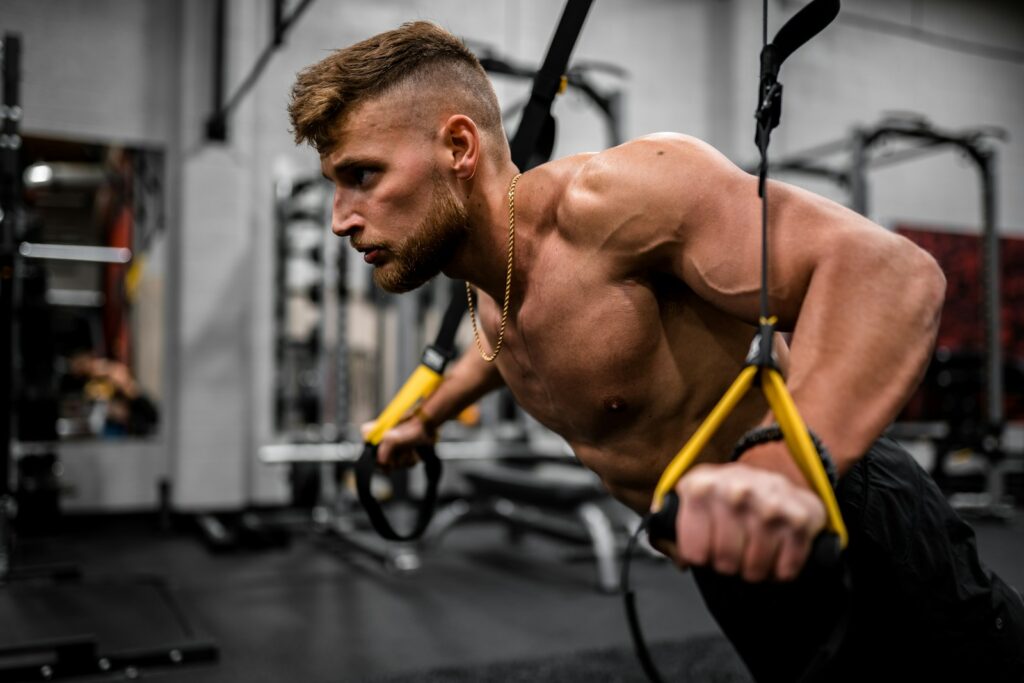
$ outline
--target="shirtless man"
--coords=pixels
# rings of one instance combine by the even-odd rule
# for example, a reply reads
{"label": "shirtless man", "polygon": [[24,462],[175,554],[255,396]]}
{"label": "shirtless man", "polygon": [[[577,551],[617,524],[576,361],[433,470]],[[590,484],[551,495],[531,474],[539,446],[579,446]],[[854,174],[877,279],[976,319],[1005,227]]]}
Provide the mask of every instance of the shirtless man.
{"label": "shirtless man", "polygon": [[[323,175],[335,185],[332,227],[373,265],[376,283],[393,293],[414,289],[439,273],[471,283],[479,295],[477,309],[483,351],[497,356],[489,363],[470,347],[417,414],[387,434],[378,449],[382,464],[404,461],[416,445],[431,442],[441,423],[501,384],[508,387],[522,408],[568,441],[581,463],[596,472],[612,494],[638,512],[646,511],[660,473],[739,372],[756,328],[760,279],[760,207],[755,180],[711,147],[691,137],[671,134],[648,136],[606,151],[553,161],[521,175],[511,160],[496,97],[480,65],[456,38],[431,23],[415,22],[339,51],[299,73],[289,109],[296,139],[318,149]],[[850,562],[874,564],[910,550],[881,546],[871,529],[895,544],[927,542],[977,567],[972,535],[930,488],[933,521],[897,533],[888,528],[895,510],[864,505],[882,472],[911,492],[903,502],[918,502],[925,481],[899,448],[875,444],[917,384],[931,355],[944,291],[944,277],[934,261],[916,246],[831,201],[776,181],[771,184],[771,309],[794,343],[776,342],[788,387],[807,424],[828,447],[842,477],[840,500],[851,531]],[[750,392],[679,485],[678,546],[668,550],[679,566],[698,566],[765,590],[797,577],[825,520],[824,507],[802,478],[782,443],[763,444],[728,464],[731,447],[750,427],[774,422],[760,393]],[[988,659],[1009,662],[1015,652],[1009,614],[1018,596],[992,575],[969,575],[981,596],[968,614],[955,604],[942,613],[922,591],[872,621],[903,630],[938,619],[986,630],[988,647],[971,655],[972,674]],[[749,602],[751,615],[733,615],[709,605],[759,681],[793,678],[810,651],[784,645],[793,633],[775,636],[780,616]],[[949,626],[915,651],[913,637],[878,626],[876,644],[854,618],[849,642],[880,653],[895,649],[917,674],[926,648],[960,652],[980,646]],[[861,584],[888,600],[942,571],[964,581],[946,565],[921,569],[904,580],[883,566]],[[515,236],[510,280],[506,280],[510,232]],[[842,660],[850,672],[866,658],[851,655]],[[947,675],[954,664],[946,661],[936,670]],[[861,463],[878,450],[871,470]],[[768,653],[758,652],[757,642],[771,643]],[[854,608],[873,603],[860,594]]]}

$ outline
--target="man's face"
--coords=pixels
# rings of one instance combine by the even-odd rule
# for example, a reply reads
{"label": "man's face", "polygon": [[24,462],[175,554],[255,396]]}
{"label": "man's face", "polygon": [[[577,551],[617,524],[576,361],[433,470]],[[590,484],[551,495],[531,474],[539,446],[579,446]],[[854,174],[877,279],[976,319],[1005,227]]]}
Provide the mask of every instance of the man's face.
{"label": "man's face", "polygon": [[454,195],[437,167],[437,152],[429,131],[412,119],[407,110],[381,100],[362,104],[349,114],[339,131],[338,144],[320,159],[323,173],[335,186],[332,214],[332,231],[339,236],[348,236],[352,247],[361,252],[366,262],[374,266],[374,281],[389,292],[404,292],[416,288],[438,274],[465,239],[467,232],[467,211]]}

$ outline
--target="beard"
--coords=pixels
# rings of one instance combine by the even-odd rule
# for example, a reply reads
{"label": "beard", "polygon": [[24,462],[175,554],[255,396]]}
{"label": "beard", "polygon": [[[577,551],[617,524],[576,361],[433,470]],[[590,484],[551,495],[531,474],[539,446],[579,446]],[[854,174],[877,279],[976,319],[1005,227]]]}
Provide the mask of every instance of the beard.
{"label": "beard", "polygon": [[376,284],[388,292],[401,293],[410,291],[424,284],[438,274],[465,240],[468,233],[468,215],[466,209],[456,198],[435,168],[432,174],[432,191],[430,205],[424,218],[414,230],[399,244],[389,250],[391,258],[385,263],[373,270],[373,277]]}

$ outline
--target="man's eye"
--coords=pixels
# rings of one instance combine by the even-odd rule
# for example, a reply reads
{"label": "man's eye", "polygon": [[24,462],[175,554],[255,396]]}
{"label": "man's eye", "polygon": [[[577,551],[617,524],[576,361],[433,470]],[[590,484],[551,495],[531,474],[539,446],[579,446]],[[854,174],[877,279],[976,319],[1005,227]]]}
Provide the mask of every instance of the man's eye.
{"label": "man's eye", "polygon": [[351,184],[357,187],[361,187],[367,184],[371,178],[374,172],[372,169],[366,168],[353,168],[350,173]]}

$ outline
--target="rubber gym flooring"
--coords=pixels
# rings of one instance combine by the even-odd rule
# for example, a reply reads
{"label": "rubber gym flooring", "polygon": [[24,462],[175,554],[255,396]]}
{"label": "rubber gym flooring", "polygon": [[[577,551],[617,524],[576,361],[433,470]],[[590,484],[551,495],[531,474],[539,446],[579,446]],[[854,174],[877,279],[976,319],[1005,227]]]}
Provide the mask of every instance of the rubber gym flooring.
{"label": "rubber gym flooring", "polygon": [[[171,682],[207,683],[211,682],[472,681],[644,681],[631,651],[621,598],[596,591],[594,563],[579,548],[532,535],[511,543],[503,528],[485,523],[457,528],[424,558],[422,569],[410,576],[388,573],[372,560],[322,536],[299,531],[287,547],[211,554],[191,531],[160,531],[153,517],[106,517],[66,518],[59,535],[47,539],[43,547],[51,554],[76,560],[86,583],[121,581],[134,576],[163,576],[169,583],[189,622],[218,645],[218,663],[142,670],[142,677]],[[749,679],[705,610],[690,577],[648,557],[637,562],[634,575],[643,622],[660,666],[674,680],[745,681]],[[1008,522],[974,521],[984,560],[1014,586],[1024,587],[1024,514]],[[116,632],[118,594],[108,595],[110,610],[99,617]],[[123,626],[142,639],[147,619],[137,619]],[[6,617],[0,635],[18,625]]]}

